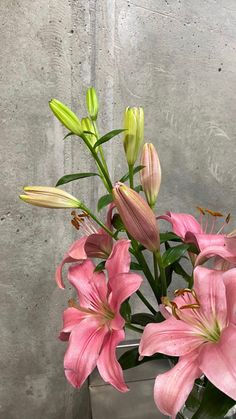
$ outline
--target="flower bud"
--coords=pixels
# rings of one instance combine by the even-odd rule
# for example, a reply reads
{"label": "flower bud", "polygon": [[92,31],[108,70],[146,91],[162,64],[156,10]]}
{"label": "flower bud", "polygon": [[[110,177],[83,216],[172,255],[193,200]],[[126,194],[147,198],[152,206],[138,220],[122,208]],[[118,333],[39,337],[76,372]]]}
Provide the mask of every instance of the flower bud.
{"label": "flower bud", "polygon": [[140,164],[145,167],[140,171],[140,176],[141,184],[146,196],[147,201],[152,208],[155,205],[160,187],[161,181],[161,168],[160,163],[156,149],[152,143],[145,143],[142,150]]}
{"label": "flower bud", "polygon": [[135,191],[124,184],[118,182],[115,186],[112,191],[114,202],[118,210],[122,220],[127,230],[135,240],[139,241],[142,244],[149,250],[153,252],[160,249],[160,241],[159,232],[155,215],[144,199]]}
{"label": "flower bud", "polygon": [[80,208],[81,202],[73,196],[66,192],[60,189],[55,187],[35,186],[28,186],[24,188],[25,195],[20,195],[20,199],[32,205],[41,207],[50,208]]}
{"label": "flower bud", "polygon": [[[89,131],[94,133],[95,134],[93,125],[90,118],[88,117],[84,118],[82,118],[81,122],[83,131]],[[89,141],[92,146],[96,143],[97,139],[95,135],[85,133],[86,137]]]}
{"label": "flower bud", "polygon": [[125,111],[124,120],[124,129],[127,129],[124,133],[124,148],[126,155],[127,161],[129,165],[133,165],[136,161],[141,147],[143,142],[144,130],[144,113],[142,108],[131,107],[127,107]]}
{"label": "flower bud", "polygon": [[86,99],[87,109],[90,116],[92,120],[96,121],[98,113],[98,108],[99,110],[98,104],[98,100],[97,96],[96,91],[93,87],[89,88],[88,87],[86,94]]}
{"label": "flower bud", "polygon": [[49,103],[49,105],[52,111],[59,121],[70,131],[74,134],[79,136],[83,133],[82,126],[80,121],[74,113],[65,105],[56,99],[52,99]]}

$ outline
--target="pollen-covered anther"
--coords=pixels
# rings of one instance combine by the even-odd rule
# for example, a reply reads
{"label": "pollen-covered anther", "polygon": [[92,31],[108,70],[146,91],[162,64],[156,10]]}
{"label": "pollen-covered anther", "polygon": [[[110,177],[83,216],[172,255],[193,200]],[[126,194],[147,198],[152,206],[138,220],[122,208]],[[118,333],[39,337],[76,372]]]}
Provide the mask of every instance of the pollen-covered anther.
{"label": "pollen-covered anther", "polygon": [[205,212],[213,216],[214,217],[223,217],[223,214],[219,212],[211,210],[207,208],[206,207]]}
{"label": "pollen-covered anther", "polygon": [[75,299],[72,298],[68,300],[68,306],[70,307],[77,308],[78,310],[79,306],[76,302]]}
{"label": "pollen-covered anther", "polygon": [[178,307],[176,303],[174,302],[170,302],[172,310],[172,314],[177,320],[181,320],[178,314],[177,313]]}
{"label": "pollen-covered anther", "polygon": [[72,218],[73,217],[71,221],[72,225],[78,230],[79,230],[81,226],[81,222],[82,222],[84,218],[89,217],[89,216],[86,212],[80,213],[82,214],[77,214],[76,211],[72,211],[71,214]]}
{"label": "pollen-covered anther", "polygon": [[191,293],[192,295],[192,291],[194,291],[188,288],[183,288],[185,289],[179,289],[175,290],[174,294],[177,296],[181,296],[185,294],[186,293]]}
{"label": "pollen-covered anther", "polygon": [[196,207],[199,212],[203,215],[205,215],[205,212],[203,208],[201,207],[197,207],[199,206]]}
{"label": "pollen-covered anther", "polygon": [[229,213],[226,217],[225,221],[227,225],[229,223],[231,218],[231,214]]}
{"label": "pollen-covered anther", "polygon": [[195,309],[200,308],[200,303],[196,293],[194,289],[184,288],[186,289],[178,289],[175,291],[175,295],[178,296],[182,296],[186,293],[191,294],[195,301],[194,303],[186,304],[185,304],[178,308],[179,310],[182,309]]}
{"label": "pollen-covered anther", "polygon": [[190,304],[184,305],[178,308],[181,309],[195,309],[200,308],[200,304],[194,303],[192,304]]}

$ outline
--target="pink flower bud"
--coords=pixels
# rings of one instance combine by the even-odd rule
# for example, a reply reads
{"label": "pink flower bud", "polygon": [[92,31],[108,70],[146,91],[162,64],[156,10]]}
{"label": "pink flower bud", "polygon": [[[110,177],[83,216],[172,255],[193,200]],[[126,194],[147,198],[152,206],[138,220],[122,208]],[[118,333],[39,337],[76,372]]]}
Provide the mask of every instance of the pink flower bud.
{"label": "pink flower bud", "polygon": [[141,156],[141,160],[140,162],[142,166],[145,166],[140,173],[141,184],[146,196],[147,201],[152,208],[155,205],[160,187],[161,181],[161,168],[160,163],[156,149],[152,143],[145,143],[142,150]]}
{"label": "pink flower bud", "polygon": [[155,215],[144,199],[135,191],[123,184],[118,182],[113,189],[113,198],[122,220],[127,230],[135,240],[139,241],[142,244],[149,250],[153,252],[159,249],[160,245],[160,237]]}

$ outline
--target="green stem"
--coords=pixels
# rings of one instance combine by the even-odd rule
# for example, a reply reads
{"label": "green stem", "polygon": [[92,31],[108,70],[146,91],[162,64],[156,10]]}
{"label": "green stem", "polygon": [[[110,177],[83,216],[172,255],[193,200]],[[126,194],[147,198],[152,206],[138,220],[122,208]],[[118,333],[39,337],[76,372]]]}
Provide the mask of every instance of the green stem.
{"label": "green stem", "polygon": [[110,193],[112,189],[112,184],[109,175],[103,165],[96,152],[93,148],[93,147],[89,142],[86,137],[87,136],[83,134],[81,137],[82,138],[92,154],[104,178],[103,181],[105,186],[109,193]]}
{"label": "green stem", "polygon": [[155,253],[156,257],[155,255],[159,268],[160,272],[160,276],[162,291],[162,296],[166,296],[167,294],[167,290],[166,279],[165,270],[163,264],[161,255],[159,251],[156,251]]}
{"label": "green stem", "polygon": [[[102,145],[101,145],[98,147],[101,158],[103,164],[105,169],[106,169],[107,174],[109,173],[105,157],[103,151]],[[97,121],[92,120],[92,125],[93,123],[94,130],[97,140],[99,139],[99,133],[98,128],[96,122]]]}
{"label": "green stem", "polygon": [[132,188],[133,190],[134,184],[134,176],[133,171],[134,165],[129,165],[129,174],[130,188]]}
{"label": "green stem", "polygon": [[136,293],[140,299],[152,313],[153,314],[155,315],[156,313],[156,311],[152,306],[141,292],[140,290],[137,290]]}
{"label": "green stem", "polygon": [[158,282],[158,267],[157,269],[158,264],[157,259],[156,252],[153,252],[153,259],[154,273],[154,277],[157,284]]}
{"label": "green stem", "polygon": [[108,233],[111,237],[115,238],[114,235],[110,229],[95,216],[84,204],[81,204],[80,208],[86,212],[94,221]]}
{"label": "green stem", "polygon": [[130,324],[131,323],[126,323],[125,326],[126,327],[131,330],[141,333],[143,333],[143,329],[137,327]]}
{"label": "green stem", "polygon": [[139,249],[138,247],[138,243],[128,235],[128,236],[131,240],[131,241],[133,248],[133,252],[132,252],[136,258],[142,268],[143,271],[149,283],[156,298],[159,303],[160,301],[156,286],[155,281],[152,274],[142,253]]}

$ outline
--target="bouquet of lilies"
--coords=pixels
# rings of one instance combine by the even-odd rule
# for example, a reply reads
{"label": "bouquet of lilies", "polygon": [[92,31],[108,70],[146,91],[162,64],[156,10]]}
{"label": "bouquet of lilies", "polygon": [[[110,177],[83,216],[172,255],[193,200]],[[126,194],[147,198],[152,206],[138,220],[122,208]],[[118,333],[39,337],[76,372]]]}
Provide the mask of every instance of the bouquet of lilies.
{"label": "bouquet of lilies", "polygon": [[[80,120],[67,106],[55,99],[50,101],[50,107],[54,115],[69,131],[66,136],[78,136],[89,150],[97,166],[96,173],[85,173],[67,174],[59,179],[55,187],[43,186],[27,186],[20,198],[27,203],[40,207],[72,209],[72,224],[78,231],[79,237],[67,251],[56,271],[55,279],[59,288],[64,289],[63,268],[68,263],[67,280],[76,289],[77,299],[69,299],[69,307],[63,312],[63,327],[60,334],[60,340],[69,342],[64,359],[64,367],[67,380],[75,387],[80,388],[96,366],[103,380],[122,392],[127,392],[128,388],[124,380],[123,369],[133,367],[149,360],[165,358],[171,360],[170,369],[156,378],[154,389],[154,397],[158,410],[175,419],[185,403],[195,383],[199,380],[204,384],[204,395],[193,418],[223,418],[236,402],[236,232],[225,233],[225,228],[231,219],[229,214],[219,227],[219,219],[223,214],[204,208],[198,208],[200,217],[199,221],[190,214],[168,212],[157,216],[155,207],[161,182],[161,168],[157,152],[152,142],[143,144],[144,134],[144,114],[142,108],[129,107],[125,111],[123,129],[116,129],[102,136],[99,135],[97,120],[99,107],[95,88],[88,88],[86,95],[88,116]],[[95,175],[104,185],[107,193],[98,200],[97,211],[88,208],[85,203],[58,187],[64,184]],[[122,133],[127,165],[127,173],[114,182],[110,175],[103,149],[105,144]],[[117,361],[116,350],[119,343],[125,340],[125,328],[137,331],[141,336],[139,348],[129,350]],[[145,312],[133,313],[129,298],[135,293],[145,307]],[[182,278],[183,286],[172,294],[168,290],[173,274]],[[156,302],[152,304],[140,289],[143,279],[148,282]],[[166,222],[171,226],[171,231],[160,233],[159,225]],[[105,221],[97,214],[105,207],[107,211]],[[151,267],[148,253],[152,253],[153,263]]]}

